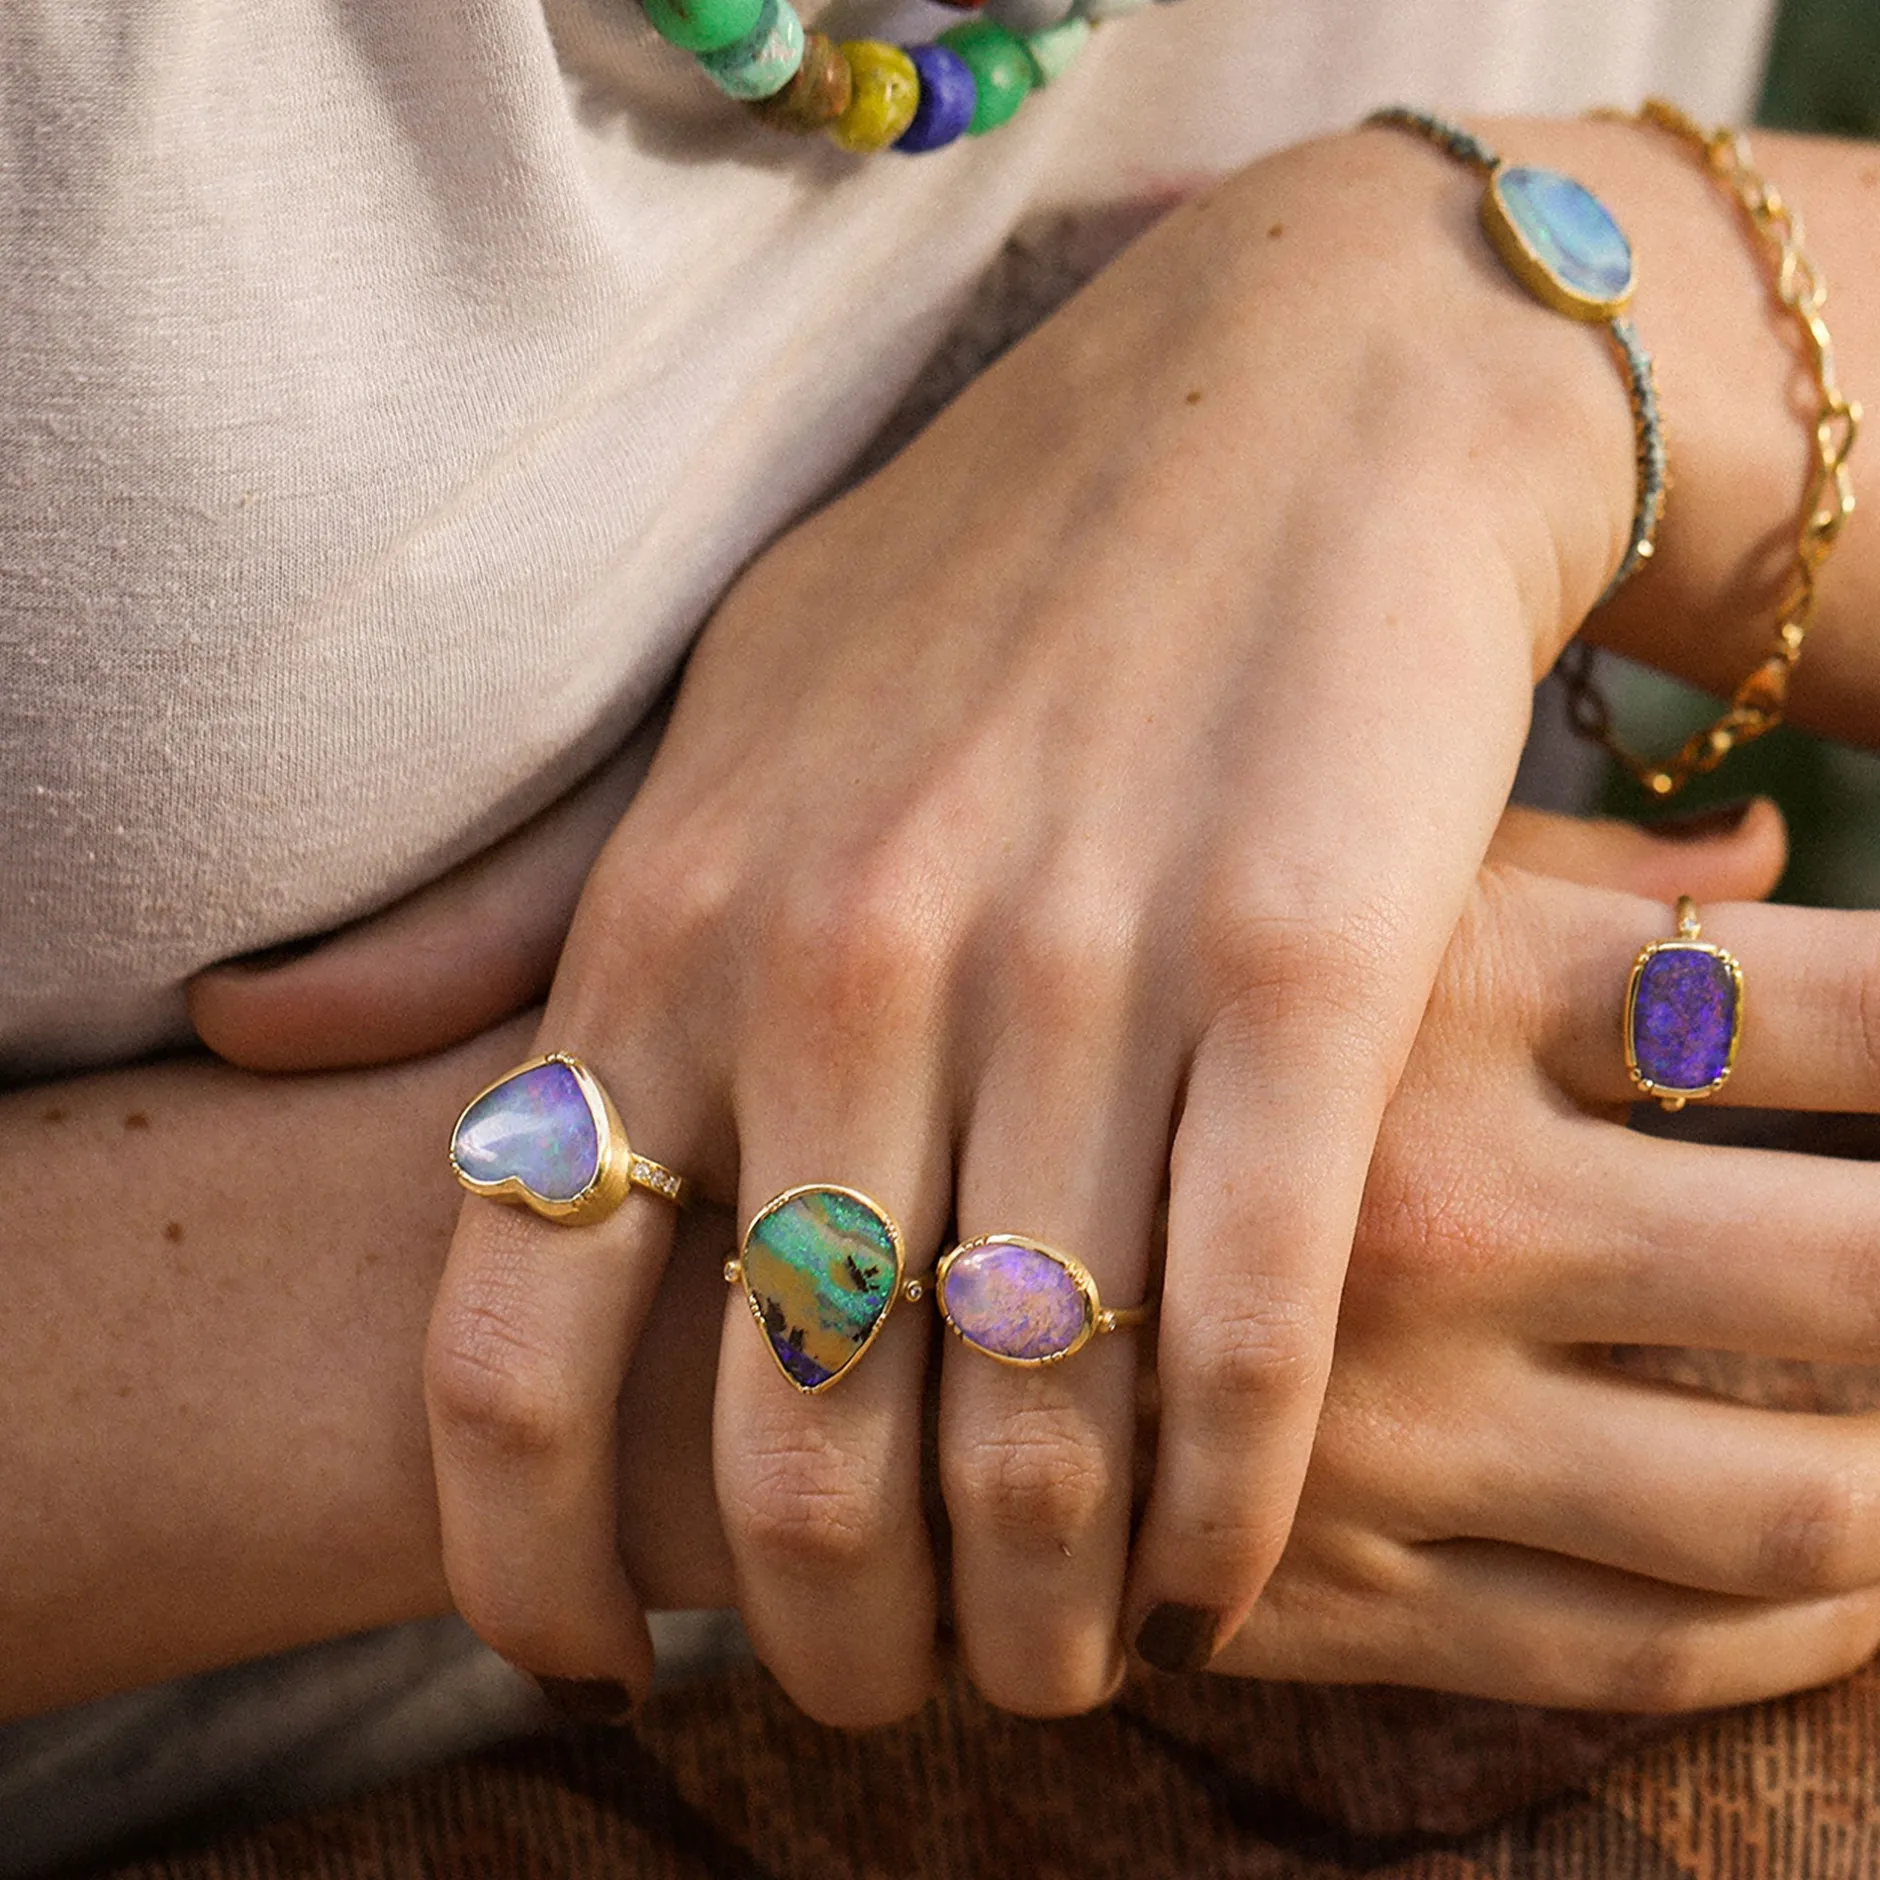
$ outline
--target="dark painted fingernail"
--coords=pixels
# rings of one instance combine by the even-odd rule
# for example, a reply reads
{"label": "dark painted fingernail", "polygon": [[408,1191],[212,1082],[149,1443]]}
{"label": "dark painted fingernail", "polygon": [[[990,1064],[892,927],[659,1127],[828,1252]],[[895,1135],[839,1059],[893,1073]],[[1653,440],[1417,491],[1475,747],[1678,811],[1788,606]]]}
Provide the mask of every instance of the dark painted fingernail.
{"label": "dark painted fingernail", "polygon": [[549,1704],[572,1723],[622,1727],[631,1722],[635,1707],[631,1693],[624,1685],[608,1679],[573,1679],[540,1677],[536,1680]]}
{"label": "dark painted fingernail", "polygon": [[1153,1668],[1169,1674],[1183,1674],[1201,1671],[1215,1655],[1218,1621],[1215,1614],[1202,1608],[1167,1602],[1151,1611],[1136,1635],[1135,1648],[1138,1655]]}
{"label": "dark painted fingernail", "polygon": [[262,972],[279,969],[312,953],[324,945],[330,936],[320,934],[299,938],[232,958],[221,963],[223,967],[243,971]]}
{"label": "dark painted fingernail", "polygon": [[1650,833],[1675,841],[1698,841],[1726,835],[1735,831],[1745,819],[1757,799],[1748,797],[1705,809],[1683,812],[1659,819],[1648,825]]}

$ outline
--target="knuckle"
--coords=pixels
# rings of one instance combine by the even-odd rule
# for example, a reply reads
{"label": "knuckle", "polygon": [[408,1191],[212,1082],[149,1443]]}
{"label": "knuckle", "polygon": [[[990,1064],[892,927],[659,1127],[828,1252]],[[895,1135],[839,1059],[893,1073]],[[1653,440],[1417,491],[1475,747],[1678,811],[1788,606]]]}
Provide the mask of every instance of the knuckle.
{"label": "knuckle", "polygon": [[1880,1090],[1880,956],[1855,963],[1851,970],[1855,979],[1852,997],[1856,1020],[1854,1035],[1860,1042],[1866,1087],[1870,1091]]}
{"label": "knuckle", "polygon": [[889,1550],[896,1518],[888,1499],[854,1458],[809,1433],[799,1441],[785,1438],[768,1442],[748,1455],[738,1490],[724,1512],[735,1552],[759,1569],[793,1580],[843,1580],[857,1577]]}
{"label": "knuckle", "polygon": [[1229,1429],[1245,1427],[1249,1420],[1294,1408],[1304,1401],[1317,1398],[1326,1365],[1318,1317],[1309,1303],[1268,1291],[1234,1310],[1225,1308],[1183,1327],[1182,1390],[1189,1416],[1197,1427]]}
{"label": "knuckle", "polygon": [[1875,1565],[1873,1494],[1844,1474],[1826,1473],[1792,1490],[1764,1526],[1758,1538],[1756,1572],[1758,1587],[1779,1596],[1820,1595],[1855,1589],[1872,1581]]}
{"label": "knuckle", "polygon": [[923,870],[909,858],[881,857],[837,881],[802,886],[794,891],[776,921],[777,971],[796,997],[825,1021],[824,1030],[846,1054],[849,1034],[904,1011],[922,1009],[942,971],[944,948],[942,922]]}
{"label": "knuckle", "polygon": [[1031,1025],[1056,1030],[1088,1029],[1095,1015],[1123,1008],[1136,970],[1136,942],[1123,897],[1094,897],[1069,887],[1041,892],[1018,924],[1000,962],[1015,1006]]}
{"label": "knuckle", "polygon": [[997,1541],[1058,1549],[1093,1532],[1118,1507],[1123,1487],[1101,1445],[1066,1427],[1062,1418],[1048,1411],[1016,1415],[943,1458],[943,1491],[954,1520],[979,1526]]}
{"label": "knuckle", "polygon": [[1275,915],[1267,905],[1250,906],[1243,900],[1219,900],[1202,911],[1197,934],[1197,960],[1221,1012],[1259,1030],[1331,1022],[1363,1038],[1377,1025],[1375,988],[1393,975],[1393,943],[1382,917],[1372,910],[1315,920],[1293,913]]}
{"label": "knuckle", "polygon": [[1692,1625],[1666,1625],[1638,1638],[1614,1657],[1598,1701],[1606,1707],[1635,1714],[1679,1714],[1707,1708],[1729,1681],[1732,1654],[1725,1639]]}
{"label": "knuckle", "polygon": [[509,1319],[486,1305],[465,1305],[440,1320],[426,1348],[425,1393],[433,1418],[453,1435],[499,1456],[520,1461],[545,1457],[567,1449],[575,1435],[579,1420],[556,1368],[537,1347],[521,1339]]}

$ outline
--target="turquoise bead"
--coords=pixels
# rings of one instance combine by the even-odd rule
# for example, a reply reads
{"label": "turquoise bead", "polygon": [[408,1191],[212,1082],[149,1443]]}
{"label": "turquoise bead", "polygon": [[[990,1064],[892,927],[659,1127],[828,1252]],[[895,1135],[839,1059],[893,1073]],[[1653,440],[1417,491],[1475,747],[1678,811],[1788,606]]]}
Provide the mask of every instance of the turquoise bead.
{"label": "turquoise bead", "polygon": [[1092,32],[1090,24],[1082,18],[1071,18],[1054,27],[1025,35],[1024,45],[1032,65],[1035,82],[1040,89],[1054,82],[1070,68],[1089,42]]}
{"label": "turquoise bead", "polygon": [[967,134],[978,136],[1005,124],[1018,110],[1036,84],[1034,64],[1023,39],[991,19],[978,18],[940,33],[937,42],[957,54],[971,70],[977,89],[977,101]]}
{"label": "turquoise bead", "polygon": [[698,55],[699,65],[727,95],[745,101],[767,99],[785,88],[799,71],[804,58],[805,36],[801,21],[789,0],[765,0],[755,29],[745,38],[718,51]]}
{"label": "turquoise bead", "polygon": [[764,7],[764,0],[643,0],[647,17],[659,35],[670,43],[692,53],[708,53],[734,45],[750,36],[757,24]]}

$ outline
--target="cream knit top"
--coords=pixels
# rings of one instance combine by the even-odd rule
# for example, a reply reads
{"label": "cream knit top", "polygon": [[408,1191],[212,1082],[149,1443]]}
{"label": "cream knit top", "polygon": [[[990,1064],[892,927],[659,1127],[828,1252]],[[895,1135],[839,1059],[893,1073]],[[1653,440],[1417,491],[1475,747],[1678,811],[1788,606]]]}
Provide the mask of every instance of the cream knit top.
{"label": "cream knit top", "polygon": [[[882,421],[1016,224],[1050,206],[1179,193],[1202,177],[1397,98],[1454,109],[1571,111],[1665,89],[1705,116],[1746,110],[1768,27],[1766,0],[1190,0],[1105,25],[1081,66],[994,135],[927,156],[861,158],[758,128],[649,32],[633,0],[5,0],[0,35],[0,1080],[122,1059],[185,1037],[179,983],[206,962],[365,915],[488,844],[570,785],[643,717],[726,580],[765,538],[819,495]],[[919,1],[831,0],[824,30],[924,38],[957,16]]]}

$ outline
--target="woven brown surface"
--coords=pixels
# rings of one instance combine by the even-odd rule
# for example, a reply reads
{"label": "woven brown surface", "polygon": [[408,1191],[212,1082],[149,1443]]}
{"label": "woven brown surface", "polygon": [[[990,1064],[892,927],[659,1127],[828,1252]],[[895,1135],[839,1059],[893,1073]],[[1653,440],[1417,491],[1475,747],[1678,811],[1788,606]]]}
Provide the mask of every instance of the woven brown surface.
{"label": "woven brown surface", "polygon": [[1856,1880],[1880,1874],[1880,1811],[1873,1805],[1880,1740],[1880,1678],[1871,1670],[1828,1691],[1670,1725],[1551,1714],[1408,1693],[1200,1683],[1137,1689],[1099,1716],[1044,1726],[1001,1717],[955,1690],[906,1727],[849,1737],[804,1722],[756,1671],[658,1699],[633,1734],[586,1734],[494,1752],[407,1781],[349,1806],[113,1870],[115,1880],[936,1880],[1007,1875],[1032,1880],[1780,1880]]}

